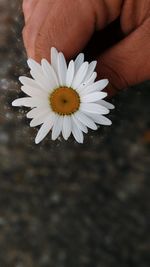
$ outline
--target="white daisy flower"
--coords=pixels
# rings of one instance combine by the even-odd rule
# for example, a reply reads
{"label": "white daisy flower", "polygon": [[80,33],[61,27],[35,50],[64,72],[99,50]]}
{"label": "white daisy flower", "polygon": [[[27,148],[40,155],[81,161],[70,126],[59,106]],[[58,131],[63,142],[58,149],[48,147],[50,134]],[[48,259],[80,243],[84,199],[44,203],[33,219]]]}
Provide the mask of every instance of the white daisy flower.
{"label": "white daisy flower", "polygon": [[21,90],[29,96],[17,99],[12,102],[12,106],[23,106],[33,108],[26,114],[27,118],[32,119],[29,126],[33,127],[43,124],[39,130],[35,139],[36,144],[40,143],[50,131],[52,132],[51,136],[52,140],[56,140],[62,132],[63,139],[67,140],[72,133],[77,142],[83,143],[83,132],[87,133],[89,128],[95,130],[97,129],[97,124],[107,125],[111,125],[111,121],[103,115],[109,114],[109,110],[114,108],[113,105],[103,100],[107,95],[107,93],[102,91],[108,84],[108,79],[103,79],[95,82],[97,74],[94,70],[96,66],[96,61],[93,61],[89,64],[88,62],[84,62],[84,54],[80,53],[74,61],[72,59],[67,66],[63,53],[59,52],[54,48],[51,48],[51,65],[46,59],[42,59],[41,64],[38,63],[32,59],[28,59],[27,63],[31,70],[30,72],[33,79],[22,76],[18,78],[22,84]]}

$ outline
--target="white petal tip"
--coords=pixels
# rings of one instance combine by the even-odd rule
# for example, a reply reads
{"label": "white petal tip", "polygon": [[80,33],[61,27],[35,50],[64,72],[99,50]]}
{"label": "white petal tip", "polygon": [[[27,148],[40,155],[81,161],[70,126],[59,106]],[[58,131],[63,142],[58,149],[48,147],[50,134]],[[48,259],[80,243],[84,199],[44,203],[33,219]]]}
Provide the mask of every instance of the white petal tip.
{"label": "white petal tip", "polygon": [[27,61],[28,65],[32,60],[32,58],[28,58]]}
{"label": "white petal tip", "polygon": [[97,64],[97,60],[94,60],[93,63],[95,66],[95,68]]}
{"label": "white petal tip", "polygon": [[37,137],[35,140],[35,144],[39,144],[41,141],[41,139],[40,141]]}
{"label": "white petal tip", "polygon": [[57,138],[56,138],[52,136],[51,139],[52,141],[56,141]]}
{"label": "white petal tip", "polygon": [[110,109],[115,109],[115,107],[112,103]]}
{"label": "white petal tip", "polygon": [[32,69],[32,65],[33,66],[38,63],[33,59],[32,58],[28,58],[27,63],[30,69]]}
{"label": "white petal tip", "polygon": [[107,92],[103,92],[104,96],[102,97],[104,98],[108,96],[108,93]]}
{"label": "white petal tip", "polygon": [[[108,108],[109,110],[114,109],[115,109],[115,106],[109,102],[105,102],[108,106]],[[105,105],[104,104],[104,106],[105,106]]]}
{"label": "white petal tip", "polygon": [[63,137],[65,141],[67,141],[69,137]]}
{"label": "white petal tip", "polygon": [[17,100],[15,100],[12,102],[12,106],[16,106],[14,107],[21,106],[17,104]]}
{"label": "white petal tip", "polygon": [[109,114],[110,112],[109,108],[107,111],[102,114],[106,115],[104,114]]}
{"label": "white petal tip", "polygon": [[20,76],[18,79],[23,85],[22,78],[24,78],[24,76]]}
{"label": "white petal tip", "polygon": [[42,58],[41,61],[41,65],[44,63],[49,63],[49,62],[46,58]]}
{"label": "white petal tip", "polygon": [[110,121],[103,125],[110,126],[112,125],[112,121],[108,120]]}
{"label": "white petal tip", "polygon": [[82,144],[83,144],[83,140],[77,143]]}
{"label": "white petal tip", "polygon": [[53,53],[57,52],[58,54],[58,50],[54,47],[51,47],[51,53],[52,53],[55,52]]}
{"label": "white petal tip", "polygon": [[11,103],[13,107],[14,105],[15,107],[14,101]]}
{"label": "white petal tip", "polygon": [[32,124],[32,120],[30,123],[30,127],[33,128],[35,126],[33,125]]}
{"label": "white petal tip", "polygon": [[109,80],[107,79],[103,79],[104,83],[104,88],[109,84]]}

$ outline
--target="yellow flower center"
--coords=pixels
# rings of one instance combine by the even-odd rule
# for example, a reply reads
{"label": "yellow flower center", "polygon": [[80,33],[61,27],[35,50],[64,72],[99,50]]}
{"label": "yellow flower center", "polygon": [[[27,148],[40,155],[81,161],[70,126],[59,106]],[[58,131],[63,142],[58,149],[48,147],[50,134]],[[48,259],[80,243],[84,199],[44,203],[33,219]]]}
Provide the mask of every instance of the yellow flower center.
{"label": "yellow flower center", "polygon": [[80,103],[80,99],[79,95],[74,89],[66,87],[61,87],[56,89],[55,89],[50,96],[49,101],[50,101],[50,105],[53,111],[59,114],[60,115],[70,115],[77,111],[79,109]]}

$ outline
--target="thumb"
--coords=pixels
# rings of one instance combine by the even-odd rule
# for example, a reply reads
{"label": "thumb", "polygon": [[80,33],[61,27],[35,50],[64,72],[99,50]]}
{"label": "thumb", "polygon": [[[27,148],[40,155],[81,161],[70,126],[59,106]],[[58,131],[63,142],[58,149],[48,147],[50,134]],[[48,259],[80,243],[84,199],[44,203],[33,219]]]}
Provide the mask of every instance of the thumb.
{"label": "thumb", "polygon": [[100,56],[98,60],[97,70],[99,78],[103,78],[107,77],[112,85],[117,89],[128,87],[129,85],[133,85],[141,82],[150,78],[150,63],[149,58],[150,52],[150,37],[149,33],[150,25],[150,20],[147,19],[141,26],[129,35],[124,39]]}

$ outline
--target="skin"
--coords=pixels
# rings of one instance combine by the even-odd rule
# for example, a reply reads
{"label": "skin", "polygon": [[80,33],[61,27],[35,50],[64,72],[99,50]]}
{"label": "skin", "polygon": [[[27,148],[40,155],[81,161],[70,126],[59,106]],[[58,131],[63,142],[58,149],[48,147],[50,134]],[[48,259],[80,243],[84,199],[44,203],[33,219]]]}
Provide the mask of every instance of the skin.
{"label": "skin", "polygon": [[[99,51],[97,68],[98,78],[108,78],[114,89],[121,89],[141,82],[150,78],[150,62],[149,58],[150,54],[150,0],[66,0],[23,0],[23,10],[25,21],[25,25],[23,31],[23,37],[24,43],[28,56],[40,61],[44,57],[49,59],[49,53],[50,47],[54,46],[59,50],[63,52],[68,59],[72,58],[78,53],[84,49],[95,31],[102,43],[103,40],[102,30],[107,28],[110,23],[119,18],[122,37],[118,42],[116,42],[103,51]],[[114,29],[113,35],[114,37],[118,29]],[[112,86],[110,92],[111,95],[113,93]]]}

